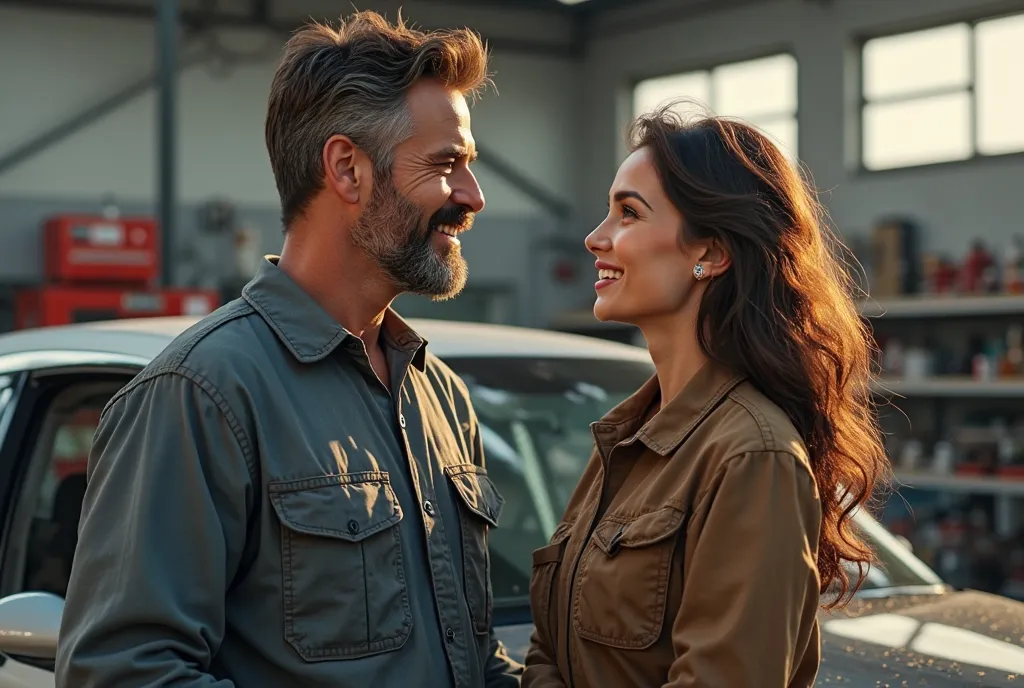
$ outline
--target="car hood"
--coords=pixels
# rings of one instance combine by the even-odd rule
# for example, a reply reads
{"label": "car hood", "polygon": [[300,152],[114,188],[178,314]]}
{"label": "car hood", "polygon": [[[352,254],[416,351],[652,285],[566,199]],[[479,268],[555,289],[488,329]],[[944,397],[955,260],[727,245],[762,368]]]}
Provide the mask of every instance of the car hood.
{"label": "car hood", "polygon": [[817,684],[872,688],[888,685],[893,686],[948,688],[968,686],[1024,686],[1024,604],[1006,598],[973,591],[950,591],[939,594],[854,600],[843,612],[821,614],[823,659]]}
{"label": "car hood", "polygon": [[[946,688],[1024,686],[1024,604],[1005,598],[973,591],[949,592],[910,596],[902,595],[876,599],[855,599],[844,611],[820,614],[823,657],[816,685],[855,688],[901,687],[906,688]],[[504,625],[495,629],[514,657],[522,661],[528,648],[532,625]]]}

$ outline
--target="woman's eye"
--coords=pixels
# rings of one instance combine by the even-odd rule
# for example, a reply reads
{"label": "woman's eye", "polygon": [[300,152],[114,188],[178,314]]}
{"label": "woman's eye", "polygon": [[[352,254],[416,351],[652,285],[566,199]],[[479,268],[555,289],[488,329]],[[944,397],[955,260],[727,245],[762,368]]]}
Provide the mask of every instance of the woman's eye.
{"label": "woman's eye", "polygon": [[624,205],[622,208],[622,213],[624,218],[638,219],[638,214],[629,206]]}

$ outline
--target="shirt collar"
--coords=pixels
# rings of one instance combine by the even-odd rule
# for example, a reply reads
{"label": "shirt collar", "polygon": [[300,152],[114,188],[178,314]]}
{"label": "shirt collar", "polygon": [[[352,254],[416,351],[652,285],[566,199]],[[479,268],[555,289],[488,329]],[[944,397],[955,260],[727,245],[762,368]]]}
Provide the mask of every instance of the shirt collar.
{"label": "shirt collar", "polygon": [[[242,296],[264,320],[292,355],[301,363],[313,363],[326,358],[341,346],[349,354],[366,356],[362,340],[349,332],[336,321],[277,265],[278,256],[268,255],[262,262],[254,278],[243,288]],[[425,364],[426,343],[390,306],[385,313],[382,330],[385,343],[412,356],[412,364],[422,371]]]}
{"label": "shirt collar", "polygon": [[744,376],[738,375],[710,360],[697,372],[680,393],[645,423],[641,424],[653,404],[659,402],[660,386],[656,375],[651,377],[636,393],[614,408],[599,421],[591,425],[595,438],[605,453],[613,446],[625,440],[632,442],[638,440],[661,456],[667,456],[677,448],[712,411],[727,394],[744,380]]}

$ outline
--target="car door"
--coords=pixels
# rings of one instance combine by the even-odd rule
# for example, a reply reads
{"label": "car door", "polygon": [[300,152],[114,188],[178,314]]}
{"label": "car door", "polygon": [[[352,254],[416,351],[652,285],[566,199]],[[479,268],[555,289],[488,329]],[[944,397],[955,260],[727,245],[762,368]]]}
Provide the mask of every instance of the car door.
{"label": "car door", "polygon": [[0,515],[3,525],[0,546],[0,667],[0,688],[53,686],[51,646],[55,644],[61,599],[65,593],[77,539],[77,530],[84,493],[86,461],[103,406],[138,370],[141,362],[107,355],[59,355],[51,354],[0,361],[0,487]]}

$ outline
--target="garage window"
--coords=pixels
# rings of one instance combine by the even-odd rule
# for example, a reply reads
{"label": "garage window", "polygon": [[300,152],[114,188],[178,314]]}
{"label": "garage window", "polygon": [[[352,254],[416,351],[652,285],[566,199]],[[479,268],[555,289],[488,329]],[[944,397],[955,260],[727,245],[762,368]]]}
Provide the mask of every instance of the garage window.
{"label": "garage window", "polygon": [[1024,151],[1024,130],[1019,123],[1024,120],[1024,82],[1018,70],[1024,62],[1024,13],[1011,16],[967,22],[868,40],[862,50],[861,159],[866,170],[878,170],[907,167]]}
{"label": "garage window", "polygon": [[648,112],[670,100],[688,98],[709,107],[717,115],[740,118],[756,126],[773,138],[788,155],[795,159],[798,150],[797,61],[792,55],[783,53],[756,59],[720,65],[711,69],[686,72],[646,79],[636,83],[633,94],[634,116]]}

